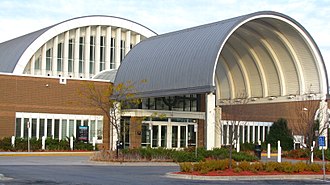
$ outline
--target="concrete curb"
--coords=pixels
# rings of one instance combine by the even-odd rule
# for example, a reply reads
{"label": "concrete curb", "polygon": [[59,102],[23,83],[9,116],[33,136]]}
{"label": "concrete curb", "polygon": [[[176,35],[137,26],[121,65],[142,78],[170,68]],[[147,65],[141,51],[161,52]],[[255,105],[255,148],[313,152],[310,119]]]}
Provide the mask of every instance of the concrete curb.
{"label": "concrete curb", "polygon": [[[249,176],[200,176],[194,175],[176,174],[172,172],[168,173],[164,176],[171,178],[183,179],[196,180],[212,180],[225,181],[244,180],[278,180],[307,179],[317,179],[321,180],[323,179],[323,175],[269,175]],[[329,177],[330,179],[330,175],[326,175],[327,180]]]}
{"label": "concrete curb", "polygon": [[0,157],[3,156],[21,157],[34,156],[90,156],[95,152],[0,152]]}

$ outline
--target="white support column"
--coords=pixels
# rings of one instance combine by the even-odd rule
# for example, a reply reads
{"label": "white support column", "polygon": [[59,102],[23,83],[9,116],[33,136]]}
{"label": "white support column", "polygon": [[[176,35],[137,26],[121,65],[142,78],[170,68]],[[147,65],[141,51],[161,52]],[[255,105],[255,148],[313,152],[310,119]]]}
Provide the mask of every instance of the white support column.
{"label": "white support column", "polygon": [[42,48],[41,63],[41,73],[44,77],[46,74],[46,57],[47,47],[47,43],[45,43]]}
{"label": "white support column", "polygon": [[135,45],[139,43],[141,40],[141,35],[137,34],[135,37]]}
{"label": "white support column", "polygon": [[125,47],[125,55],[130,51],[131,37],[131,31],[129,30],[127,31],[126,32]]}
{"label": "white support column", "polygon": [[266,133],[265,132],[265,127],[267,126],[263,125],[265,126],[262,126],[263,133],[262,138],[262,142],[266,141],[265,140]]}
{"label": "white support column", "polygon": [[121,52],[121,28],[117,28],[116,30],[115,45],[115,69],[118,69],[120,65],[121,60],[120,56]]}
{"label": "white support column", "polygon": [[168,119],[167,134],[167,148],[172,148],[172,127],[171,118]]}
{"label": "white support column", "polygon": [[253,122],[252,129],[253,127],[252,132],[252,142],[255,143],[256,143],[255,132],[256,129],[254,124]]}
{"label": "white support column", "polygon": [[181,139],[181,126],[180,125],[176,126],[178,127],[177,142],[177,148],[181,148],[181,141],[180,143]]}
{"label": "white support column", "polygon": [[95,58],[94,63],[95,67],[94,70],[94,74],[98,74],[96,73],[100,72],[100,47],[101,31],[101,26],[97,26],[96,30],[95,43]]}
{"label": "white support column", "polygon": [[161,125],[158,125],[158,137],[157,135],[158,139],[158,147],[162,146],[161,145]]}
{"label": "white support column", "polygon": [[75,45],[74,52],[74,67],[73,71],[74,73],[74,77],[79,78],[79,55],[80,39],[80,28],[77,28],[75,32],[75,43],[74,47]]}
{"label": "white support column", "polygon": [[251,134],[250,129],[250,125],[248,123],[247,128],[248,126],[248,131],[247,142],[250,143],[251,142],[250,139]]}
{"label": "white support column", "polygon": [[260,134],[260,125],[257,125],[258,131],[257,138],[257,142],[261,141]]}
{"label": "white support column", "polygon": [[221,148],[221,142],[222,138],[221,129],[221,117],[222,111],[221,113],[221,108],[220,106],[216,106],[215,109],[215,139],[214,137],[215,141],[215,146],[213,147],[220,148]]}
{"label": "white support column", "polygon": [[242,139],[242,143],[243,143],[247,142],[245,140],[245,129],[246,125],[244,123],[242,126],[242,137],[241,135]]}
{"label": "white support column", "polygon": [[38,115],[36,126],[36,138],[39,139],[40,125],[40,119]]}
{"label": "white support column", "polygon": [[112,33],[111,35],[112,31],[111,33],[111,28],[110,26],[106,28],[106,35],[105,50],[105,70],[109,70],[110,68],[110,55],[111,41]]}
{"label": "white support column", "polygon": [[57,76],[57,60],[58,56],[57,58],[58,44],[58,36],[56,36],[53,41],[53,46],[52,61],[52,74],[53,76]]}
{"label": "white support column", "polygon": [[210,150],[215,147],[215,108],[215,95],[212,93],[208,93],[210,94],[206,94],[206,116],[206,122],[205,127],[206,134],[205,132],[206,140],[206,149],[209,150]]}
{"label": "white support column", "polygon": [[85,39],[85,43],[84,48],[85,46],[84,62],[84,76],[85,78],[89,78],[90,75],[89,74],[90,54],[90,41],[91,31],[91,27],[87,27],[86,30]]}
{"label": "white support column", "polygon": [[30,62],[30,74],[34,75],[35,71],[34,73],[35,69],[35,54],[34,54],[31,59]]}
{"label": "white support column", "polygon": [[66,33],[65,31],[64,38],[63,54],[63,62],[62,67],[63,65],[62,71],[63,71],[62,73],[64,77],[67,77],[68,75],[68,59],[69,43],[69,31],[67,31]]}

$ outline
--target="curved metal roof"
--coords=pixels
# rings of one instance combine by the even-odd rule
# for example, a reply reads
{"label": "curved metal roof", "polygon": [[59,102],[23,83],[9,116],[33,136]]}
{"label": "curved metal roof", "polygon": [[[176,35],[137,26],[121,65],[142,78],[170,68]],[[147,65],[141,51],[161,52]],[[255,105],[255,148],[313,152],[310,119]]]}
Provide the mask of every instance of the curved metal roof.
{"label": "curved metal roof", "polygon": [[109,69],[111,70],[106,70],[102,71],[94,76],[93,79],[105,80],[110,82],[113,83],[114,83],[115,78],[117,71],[117,69]]}
{"label": "curved metal roof", "polygon": [[13,73],[18,74],[22,74],[24,69],[32,56],[43,44],[57,35],[66,31],[76,28],[85,26],[102,25],[118,27],[124,28],[138,33],[144,36],[148,37],[156,35],[156,33],[150,29],[142,25],[127,19],[112,16],[96,15],[86,16],[70,19],[48,27],[42,29],[22,36],[2,43],[0,43],[0,72]]}
{"label": "curved metal roof", "polygon": [[139,97],[166,96],[183,94],[217,92],[217,99],[229,99],[244,91],[251,97],[287,96],[291,94],[302,94],[308,91],[316,93],[326,94],[328,90],[328,81],[325,66],[319,50],[309,33],[297,22],[291,18],[280,13],[269,11],[264,11],[241,16],[226,20],[165,34],[150,38],[143,41],[132,49],[124,59],[117,73],[115,84],[127,81],[137,82],[143,80],[148,81],[137,87]]}

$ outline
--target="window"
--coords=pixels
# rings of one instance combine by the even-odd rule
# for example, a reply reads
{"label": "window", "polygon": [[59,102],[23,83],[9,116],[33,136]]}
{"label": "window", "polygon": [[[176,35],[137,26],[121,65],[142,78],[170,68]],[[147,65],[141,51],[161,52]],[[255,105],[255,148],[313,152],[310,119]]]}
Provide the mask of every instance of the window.
{"label": "window", "polygon": [[90,125],[90,130],[89,128],[90,133],[90,137],[89,138],[91,143],[93,141],[93,137],[97,136],[96,135],[95,129],[96,125],[96,124],[95,120],[91,120]]}
{"label": "window", "polygon": [[172,126],[172,147],[174,148],[178,147],[178,126]]}
{"label": "window", "polygon": [[66,119],[62,119],[61,132],[61,139],[66,139],[67,135],[66,136],[67,130],[67,120]]}
{"label": "window", "polygon": [[45,119],[40,119],[39,124],[39,138],[42,138],[44,136],[45,132],[44,133],[45,125]]}
{"label": "window", "polygon": [[121,40],[120,53],[120,60],[122,61],[125,56],[125,41],[123,40]]}
{"label": "window", "polygon": [[36,58],[35,59],[35,64],[34,69],[36,70],[40,70],[41,68],[41,55],[40,55]]}
{"label": "window", "polygon": [[84,69],[84,37],[80,37],[79,40],[79,73],[83,73]]}
{"label": "window", "polygon": [[21,137],[21,120],[23,119],[19,118],[16,118],[16,127],[15,136],[17,137]]}
{"label": "window", "polygon": [[69,48],[68,59],[68,72],[73,72],[74,58],[74,41],[75,40],[71,39],[69,41],[69,46],[68,50]]}
{"label": "window", "polygon": [[111,38],[110,53],[110,69],[114,69],[115,68],[115,64],[114,66],[115,62],[115,39],[113,38]]}
{"label": "window", "polygon": [[63,67],[62,68],[63,54],[63,43],[58,43],[57,58],[57,71],[62,71]]}
{"label": "window", "polygon": [[52,132],[52,119],[47,119],[47,137],[51,137],[52,138],[53,137]]}
{"label": "window", "polygon": [[54,137],[55,139],[59,139],[59,133],[60,123],[60,119],[55,119],[54,122]]}
{"label": "window", "polygon": [[161,128],[161,147],[168,147],[166,146],[167,144],[167,126],[166,125],[162,125]]}
{"label": "window", "polygon": [[24,118],[24,123],[23,127],[24,131],[23,136],[24,138],[28,138],[28,129],[27,125],[30,124],[29,119],[30,118]]}
{"label": "window", "polygon": [[150,145],[150,135],[149,124],[144,123],[142,124],[141,133],[141,146],[145,147],[149,147]]}
{"label": "window", "polygon": [[51,69],[52,71],[52,48],[51,48],[47,50],[46,53],[46,70],[50,71]]}
{"label": "window", "polygon": [[186,138],[187,140],[186,135],[186,126],[180,126],[180,148],[186,147]]}
{"label": "window", "polygon": [[89,72],[90,74],[94,74],[94,69],[95,53],[95,38],[96,37],[92,36],[90,38],[90,56],[89,60],[90,58]]}
{"label": "window", "polygon": [[98,120],[97,123],[97,139],[100,140],[103,138],[103,121],[102,120]]}
{"label": "window", "polygon": [[154,125],[156,126],[152,126],[152,147],[158,147],[158,125]]}
{"label": "window", "polygon": [[70,137],[74,136],[74,120],[70,119],[69,122],[69,132],[68,136]]}
{"label": "window", "polygon": [[37,131],[37,119],[33,118],[32,120],[32,124],[30,125],[31,127],[31,136],[32,138],[36,138],[36,133],[37,135],[36,129]]}
{"label": "window", "polygon": [[100,38],[100,67],[99,71],[103,71],[105,68],[105,38],[106,37],[102,36]]}

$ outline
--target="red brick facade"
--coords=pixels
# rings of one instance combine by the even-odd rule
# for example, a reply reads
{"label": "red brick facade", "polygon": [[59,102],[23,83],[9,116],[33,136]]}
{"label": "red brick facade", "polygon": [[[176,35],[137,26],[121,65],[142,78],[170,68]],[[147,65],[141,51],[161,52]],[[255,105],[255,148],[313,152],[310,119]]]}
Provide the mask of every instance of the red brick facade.
{"label": "red brick facade", "polygon": [[[57,114],[67,114],[90,115],[105,115],[98,109],[81,103],[87,99],[79,95],[79,89],[84,88],[84,84],[88,82],[85,80],[79,80],[67,79],[66,84],[59,84],[59,78],[35,77],[25,76],[5,75],[1,74],[0,77],[0,138],[5,137],[9,137],[15,134],[15,113],[18,112],[44,113]],[[109,85],[107,82],[93,82],[99,87],[105,87]],[[104,137],[106,146],[109,146],[109,140]],[[104,129],[103,134],[105,137],[105,133],[109,133],[109,129]],[[110,128],[105,125],[102,128]],[[104,117],[104,124],[106,118]]]}

